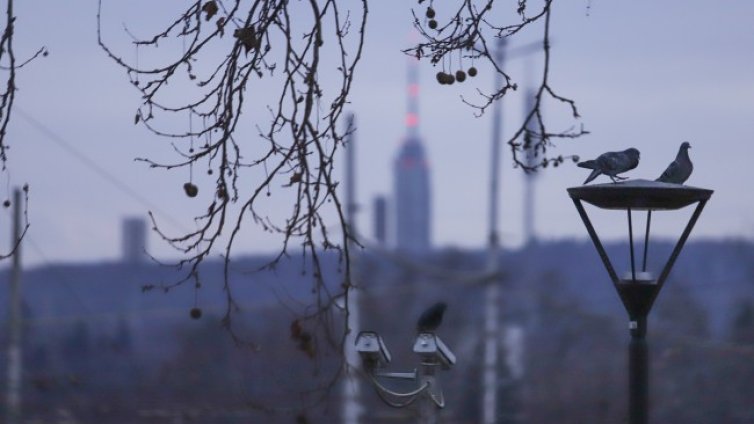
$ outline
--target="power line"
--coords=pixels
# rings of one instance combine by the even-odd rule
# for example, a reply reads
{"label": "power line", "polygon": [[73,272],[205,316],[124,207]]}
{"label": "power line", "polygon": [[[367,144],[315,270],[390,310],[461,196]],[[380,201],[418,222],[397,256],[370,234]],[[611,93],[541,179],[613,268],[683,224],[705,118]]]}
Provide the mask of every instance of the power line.
{"label": "power line", "polygon": [[96,162],[80,151],[62,137],[47,126],[21,109],[16,107],[15,111],[34,128],[54,142],[66,152],[74,157],[99,176],[110,183],[119,190],[148,209],[154,211],[160,215],[181,231],[187,232],[188,231],[180,222],[145,198],[136,191],[121,181]]}

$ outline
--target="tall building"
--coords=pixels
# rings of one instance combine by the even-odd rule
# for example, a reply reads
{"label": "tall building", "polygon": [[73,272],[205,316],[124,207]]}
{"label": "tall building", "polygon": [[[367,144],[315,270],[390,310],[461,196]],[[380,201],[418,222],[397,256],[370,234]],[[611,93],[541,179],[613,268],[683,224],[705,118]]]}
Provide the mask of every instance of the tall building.
{"label": "tall building", "polygon": [[139,217],[129,217],[122,220],[122,261],[126,263],[142,263],[146,261],[147,257],[146,248],[147,236],[146,232],[147,228],[145,220]]}
{"label": "tall building", "polygon": [[416,59],[410,58],[408,71],[406,128],[408,133],[402,143],[394,164],[394,198],[396,218],[394,227],[396,245],[397,249],[419,253],[428,251],[431,246],[431,220],[429,168],[424,146],[419,135],[419,129],[418,99],[419,89]]}

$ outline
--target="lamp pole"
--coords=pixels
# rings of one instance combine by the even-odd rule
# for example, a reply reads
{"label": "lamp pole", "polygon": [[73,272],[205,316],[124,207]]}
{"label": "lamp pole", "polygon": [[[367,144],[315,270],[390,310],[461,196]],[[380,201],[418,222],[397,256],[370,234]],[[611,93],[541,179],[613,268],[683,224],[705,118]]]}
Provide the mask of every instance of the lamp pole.
{"label": "lamp pole", "polygon": [[[498,347],[499,323],[499,304],[500,280],[496,278],[491,278],[485,289],[484,354],[483,365],[483,395],[482,408],[484,424],[492,424],[496,422]],[[489,227],[487,261],[487,269],[491,276],[499,273],[499,241],[498,218],[499,194],[500,154],[502,131],[502,101],[497,101],[493,106],[492,147],[491,160],[489,220]],[[504,38],[499,38],[494,53],[494,59],[498,66],[502,66],[506,42]],[[495,87],[500,87],[502,83],[502,75],[498,72],[495,79]]]}
{"label": "lamp pole", "polygon": [[642,316],[631,322],[630,327],[631,339],[629,343],[629,420],[630,424],[644,424],[648,423],[648,388],[649,375],[648,346],[646,340],[646,329],[647,316]]}
{"label": "lamp pole", "polygon": [[13,237],[11,241],[11,246],[15,246],[13,253],[11,277],[10,298],[10,312],[8,353],[7,386],[7,424],[16,424],[21,422],[21,412],[22,400],[21,393],[23,362],[22,348],[21,303],[20,283],[21,277],[21,245],[20,240],[22,236],[21,211],[21,193],[20,189],[15,189],[13,199]]}
{"label": "lamp pole", "polygon": [[347,129],[349,133],[345,149],[346,157],[345,188],[346,222],[349,239],[347,241],[351,257],[351,279],[350,286],[346,289],[347,323],[347,333],[344,345],[344,365],[347,371],[343,381],[342,392],[343,397],[342,412],[342,424],[359,424],[362,410],[360,399],[360,383],[350,371],[356,369],[359,358],[355,348],[355,331],[360,325],[360,309],[358,288],[352,278],[358,274],[358,262],[356,250],[356,245],[351,238],[357,235],[355,218],[357,206],[356,201],[355,170],[355,136],[354,115],[350,113],[347,117]]}
{"label": "lamp pole", "polygon": [[[570,196],[629,316],[630,341],[628,347],[629,389],[629,424],[647,424],[649,420],[649,371],[648,348],[646,339],[648,315],[689,235],[713,191],[682,185],[643,180],[631,180],[626,182],[575,187],[567,189]],[[627,211],[631,268],[626,278],[619,278],[581,202],[583,201],[602,209],[615,210]],[[653,211],[670,211],[679,209],[696,203],[696,208],[661,272],[658,278],[654,278],[646,271],[651,215]],[[636,210],[647,210],[646,230],[644,238],[644,250],[641,271],[637,272],[634,250],[632,212]]]}

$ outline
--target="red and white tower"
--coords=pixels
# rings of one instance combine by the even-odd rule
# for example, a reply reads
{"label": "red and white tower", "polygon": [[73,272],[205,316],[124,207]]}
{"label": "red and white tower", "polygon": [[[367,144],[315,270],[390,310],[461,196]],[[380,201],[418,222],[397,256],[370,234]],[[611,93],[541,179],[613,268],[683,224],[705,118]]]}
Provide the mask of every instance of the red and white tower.
{"label": "red and white tower", "polygon": [[429,169],[424,147],[419,134],[419,90],[417,60],[409,57],[408,71],[406,127],[407,133],[402,143],[394,164],[395,228],[396,249],[419,253],[428,251],[431,246],[431,221]]}

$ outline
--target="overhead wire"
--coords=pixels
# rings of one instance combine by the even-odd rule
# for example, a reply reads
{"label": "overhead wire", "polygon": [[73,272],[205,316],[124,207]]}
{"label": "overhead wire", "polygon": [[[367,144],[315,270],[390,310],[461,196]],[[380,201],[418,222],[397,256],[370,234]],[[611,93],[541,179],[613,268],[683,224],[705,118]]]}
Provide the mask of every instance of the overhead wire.
{"label": "overhead wire", "polygon": [[157,213],[181,231],[187,232],[187,228],[171,215],[161,209],[104,168],[95,161],[76,148],[63,137],[19,107],[15,107],[15,112],[31,126],[56,144],[67,153],[79,161],[92,171],[123,193],[147,208]]}

